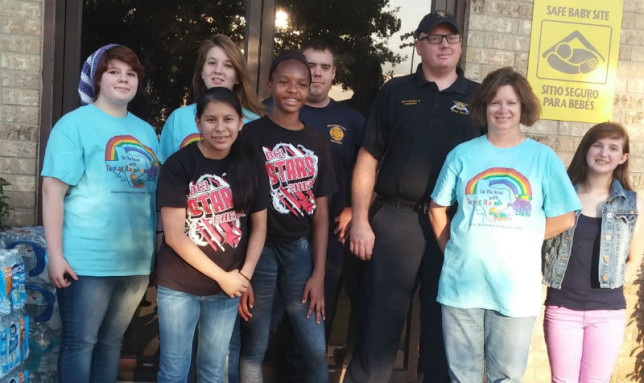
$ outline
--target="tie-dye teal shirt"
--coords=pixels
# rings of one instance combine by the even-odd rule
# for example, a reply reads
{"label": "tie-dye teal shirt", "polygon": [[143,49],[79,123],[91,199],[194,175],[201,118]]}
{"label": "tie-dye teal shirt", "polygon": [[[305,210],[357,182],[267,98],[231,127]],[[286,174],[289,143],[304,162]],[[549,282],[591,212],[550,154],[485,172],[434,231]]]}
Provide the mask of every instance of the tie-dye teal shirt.
{"label": "tie-dye teal shirt", "polygon": [[158,140],[153,128],[142,120],[131,114],[123,118],[112,117],[91,104],[79,108],[63,116],[54,127],[50,134],[41,175],[56,178],[70,186],[64,201],[63,244],[63,255],[77,274],[91,276],[143,275],[150,273],[154,247],[156,219],[155,197],[159,166],[156,154],[158,150]]}
{"label": "tie-dye teal shirt", "polygon": [[[195,119],[196,113],[196,104],[191,104],[177,109],[172,112],[166,121],[162,130],[160,141],[160,149],[158,155],[160,162],[164,163],[167,158],[182,148],[193,142],[201,140],[201,136],[196,125]],[[242,108],[243,120],[245,124],[259,118],[259,116],[244,108]]]}
{"label": "tie-dye teal shirt", "polygon": [[510,148],[499,148],[492,145],[484,135],[459,145],[449,153],[432,194],[434,202],[442,206],[449,206],[458,201],[458,209],[451,223],[450,238],[446,246],[444,263],[441,273],[437,300],[442,304],[460,308],[478,308],[494,310],[504,315],[516,317],[537,316],[541,307],[541,248],[544,238],[546,217],[554,217],[582,208],[562,162],[550,148],[528,138],[518,145]]}

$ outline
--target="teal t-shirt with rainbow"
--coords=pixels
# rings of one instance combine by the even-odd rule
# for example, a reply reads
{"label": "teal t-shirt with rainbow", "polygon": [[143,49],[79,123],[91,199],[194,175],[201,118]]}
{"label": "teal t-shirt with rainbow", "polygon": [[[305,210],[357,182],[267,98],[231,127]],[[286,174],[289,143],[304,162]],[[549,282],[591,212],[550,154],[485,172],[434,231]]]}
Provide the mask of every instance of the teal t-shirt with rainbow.
{"label": "teal t-shirt with rainbow", "polygon": [[144,275],[150,273],[154,249],[156,225],[155,193],[159,170],[159,162],[156,156],[158,149],[158,140],[154,130],[149,124],[129,113],[123,118],[112,117],[90,103],[62,116],[51,132],[47,146],[41,175],[56,178],[70,186],[64,200],[63,243],[63,255],[77,274],[91,276]]}
{"label": "teal t-shirt with rainbow", "polygon": [[506,316],[525,317],[539,315],[541,308],[541,247],[544,239],[546,219],[581,209],[581,204],[571,183],[562,162],[549,147],[528,138],[518,145],[510,148],[499,148],[492,145],[484,135],[459,145],[448,154],[431,197],[437,205],[449,206],[458,201],[458,209],[451,222],[450,237],[446,246],[437,299],[442,304],[459,308],[478,308],[494,310]]}
{"label": "teal t-shirt with rainbow", "polygon": [[[160,139],[160,149],[158,154],[159,162],[164,163],[167,158],[182,148],[193,142],[202,140],[195,121],[196,111],[196,104],[193,103],[175,110],[171,113],[163,127]],[[260,117],[245,108],[242,108],[243,119],[245,124]]]}

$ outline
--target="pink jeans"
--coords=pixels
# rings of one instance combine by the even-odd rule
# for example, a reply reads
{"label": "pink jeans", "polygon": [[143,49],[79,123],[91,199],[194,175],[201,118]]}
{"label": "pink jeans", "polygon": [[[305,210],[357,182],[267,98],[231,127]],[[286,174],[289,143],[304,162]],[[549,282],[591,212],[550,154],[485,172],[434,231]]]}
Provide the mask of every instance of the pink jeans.
{"label": "pink jeans", "polygon": [[608,383],[610,379],[623,340],[625,324],[625,310],[606,310],[576,311],[557,306],[546,306],[544,322],[544,332],[550,363],[553,383]]}

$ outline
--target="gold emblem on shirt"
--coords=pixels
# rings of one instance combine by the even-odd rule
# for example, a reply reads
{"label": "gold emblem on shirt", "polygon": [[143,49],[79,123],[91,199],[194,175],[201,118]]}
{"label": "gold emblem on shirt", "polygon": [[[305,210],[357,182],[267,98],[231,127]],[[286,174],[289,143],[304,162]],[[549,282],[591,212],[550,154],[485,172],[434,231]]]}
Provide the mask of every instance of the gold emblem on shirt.
{"label": "gold emblem on shirt", "polygon": [[345,130],[346,130],[343,126],[335,124],[330,124],[332,125],[328,125],[329,131],[329,135],[331,139],[331,142],[342,144],[343,139],[345,135]]}
{"label": "gold emblem on shirt", "polygon": [[408,99],[406,100],[401,100],[401,104],[407,106],[414,106],[420,103],[420,99]]}
{"label": "gold emblem on shirt", "polygon": [[450,108],[451,112],[467,115],[469,115],[469,104],[459,101],[451,101],[454,103]]}

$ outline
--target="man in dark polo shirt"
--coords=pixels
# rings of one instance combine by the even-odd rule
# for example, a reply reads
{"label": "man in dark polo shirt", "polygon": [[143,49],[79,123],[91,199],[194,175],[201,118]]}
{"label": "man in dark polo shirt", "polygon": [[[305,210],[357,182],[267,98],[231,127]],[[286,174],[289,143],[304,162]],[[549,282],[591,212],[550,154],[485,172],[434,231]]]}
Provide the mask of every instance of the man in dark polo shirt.
{"label": "man in dark polo shirt", "polygon": [[415,47],[421,61],[415,74],[392,79],[381,89],[368,116],[362,146],[359,152],[352,182],[353,219],[350,234],[350,248],[355,255],[366,262],[359,299],[358,339],[354,356],[349,365],[345,381],[353,383],[388,382],[392,372],[402,330],[417,276],[421,277],[422,327],[419,374],[424,376],[424,382],[449,382],[442,336],[440,306],[435,300],[442,258],[429,222],[427,211],[432,190],[448,152],[460,143],[480,135],[480,129],[471,123],[468,104],[478,84],[464,78],[458,64],[462,49],[462,38],[455,18],[444,12],[435,12],[424,16],[417,29]]}

